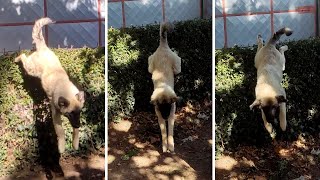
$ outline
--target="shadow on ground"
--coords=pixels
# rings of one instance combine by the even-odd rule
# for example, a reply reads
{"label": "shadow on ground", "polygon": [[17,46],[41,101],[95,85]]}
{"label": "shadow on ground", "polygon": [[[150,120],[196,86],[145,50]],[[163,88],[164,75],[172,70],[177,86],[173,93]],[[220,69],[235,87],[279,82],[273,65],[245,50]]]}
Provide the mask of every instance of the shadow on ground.
{"label": "shadow on ground", "polygon": [[[184,107],[176,112],[177,116],[174,130],[175,146],[175,154],[163,153],[160,147],[160,130],[155,114],[144,112],[135,113],[129,118],[121,120],[119,123],[109,123],[108,132],[108,174],[110,179],[173,179],[177,178],[196,179],[211,179],[212,175],[212,133],[211,104],[207,108],[199,109],[193,108],[189,103],[189,107]],[[200,112],[207,115],[205,119],[200,118],[195,122],[193,121]]]}

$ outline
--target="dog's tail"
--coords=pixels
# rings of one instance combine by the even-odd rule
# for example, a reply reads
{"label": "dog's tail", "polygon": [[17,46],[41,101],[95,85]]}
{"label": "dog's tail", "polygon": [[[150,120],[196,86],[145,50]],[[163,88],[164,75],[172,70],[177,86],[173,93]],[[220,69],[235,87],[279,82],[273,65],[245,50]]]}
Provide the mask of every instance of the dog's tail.
{"label": "dog's tail", "polygon": [[35,22],[32,33],[33,43],[34,44],[36,45],[36,49],[38,50],[42,48],[43,47],[47,47],[47,46],[44,39],[42,31],[42,27],[48,24],[55,23],[54,21],[47,17],[39,19]]}
{"label": "dog's tail", "polygon": [[290,28],[285,27],[279,30],[275,33],[273,35],[270,39],[268,43],[268,44],[275,45],[276,43],[284,33],[286,36],[290,36],[293,32]]}
{"label": "dog's tail", "polygon": [[178,99],[178,98],[174,91],[170,86],[164,85],[163,87],[157,88],[153,91],[153,94],[152,94],[150,103],[158,107],[159,110],[163,118],[166,119],[169,117],[171,110],[173,102],[174,104]]}
{"label": "dog's tail", "polygon": [[161,24],[160,29],[160,42],[168,44],[167,43],[167,33],[172,31],[173,29],[173,28],[172,24],[168,23],[169,22],[165,22]]}

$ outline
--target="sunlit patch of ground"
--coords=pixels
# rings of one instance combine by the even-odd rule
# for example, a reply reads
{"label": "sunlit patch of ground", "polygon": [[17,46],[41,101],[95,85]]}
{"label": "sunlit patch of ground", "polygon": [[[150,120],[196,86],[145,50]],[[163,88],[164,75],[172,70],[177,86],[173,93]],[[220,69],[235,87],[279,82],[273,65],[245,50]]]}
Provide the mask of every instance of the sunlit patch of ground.
{"label": "sunlit patch of ground", "polygon": [[320,177],[320,143],[319,138],[315,138],[311,136],[307,137],[303,137],[300,135],[297,140],[292,142],[278,141],[263,148],[259,148],[252,146],[239,146],[232,152],[225,151],[220,157],[216,157],[215,166],[216,179],[274,179],[316,179]]}
{"label": "sunlit patch of ground", "polygon": [[184,107],[177,110],[174,134],[175,142],[175,154],[163,153],[160,148],[161,143],[160,136],[160,131],[156,116],[152,113],[139,112],[134,114],[130,117],[122,120],[118,123],[109,122],[108,139],[108,178],[113,180],[132,179],[164,179],[162,180],[181,179],[195,180],[198,179],[211,179],[212,173],[212,128],[211,107],[210,103],[199,105],[193,105],[189,103]]}

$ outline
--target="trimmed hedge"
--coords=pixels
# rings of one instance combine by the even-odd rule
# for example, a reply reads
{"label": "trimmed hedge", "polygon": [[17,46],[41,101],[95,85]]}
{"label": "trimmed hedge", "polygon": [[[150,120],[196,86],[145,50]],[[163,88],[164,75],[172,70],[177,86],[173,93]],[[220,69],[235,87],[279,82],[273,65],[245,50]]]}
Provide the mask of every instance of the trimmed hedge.
{"label": "trimmed hedge", "polygon": [[[249,106],[255,99],[256,71],[254,64],[254,58],[257,46],[251,47],[236,47],[228,49],[216,50],[215,57],[216,85],[215,89],[216,113],[216,152],[220,154],[225,148],[233,147],[241,143],[246,143],[259,145],[271,140],[266,130],[265,130],[261,116],[260,110],[250,111]],[[308,135],[319,132],[320,128],[319,118],[320,92],[320,80],[319,76],[320,64],[320,38],[313,38],[307,40],[295,41],[283,43],[288,45],[289,50],[285,52],[286,60],[286,69],[284,73],[283,85],[286,91],[288,100],[287,107],[287,115],[288,127],[285,135],[290,139],[295,138],[297,134]],[[279,124],[276,131],[280,132]]]}
{"label": "trimmed hedge", "polygon": [[[117,121],[119,117],[126,116],[135,111],[153,111],[153,106],[149,103],[153,88],[151,75],[148,71],[148,58],[157,48],[159,44],[159,24],[155,24],[142,27],[131,27],[119,30],[112,28],[108,29],[108,120]],[[212,19],[207,20],[194,20],[179,22],[175,23],[175,28],[174,32],[168,35],[168,41],[170,48],[174,50],[182,59],[182,72],[176,76],[176,82],[175,89],[178,95],[183,97],[186,100],[202,100],[205,98],[211,99],[212,85]]]}
{"label": "trimmed hedge", "polygon": [[[48,163],[53,156],[59,160],[59,154],[57,154],[56,141],[56,136],[53,128],[50,110],[47,98],[40,84],[40,80],[26,75],[21,65],[14,63],[15,54],[0,57],[0,147],[0,176],[14,172],[26,166],[30,166],[39,160],[43,163]],[[86,100],[84,108],[81,115],[80,142],[80,148],[79,152],[83,153],[103,147],[105,142],[104,136],[105,132],[105,123],[104,119],[105,115],[105,85],[104,48],[91,49],[87,48],[79,49],[54,49],[62,64],[68,73],[71,79],[78,87],[86,92]],[[73,153],[72,144],[72,128],[67,119],[63,116],[63,121],[66,132],[66,155]],[[28,50],[24,53],[30,53]]]}

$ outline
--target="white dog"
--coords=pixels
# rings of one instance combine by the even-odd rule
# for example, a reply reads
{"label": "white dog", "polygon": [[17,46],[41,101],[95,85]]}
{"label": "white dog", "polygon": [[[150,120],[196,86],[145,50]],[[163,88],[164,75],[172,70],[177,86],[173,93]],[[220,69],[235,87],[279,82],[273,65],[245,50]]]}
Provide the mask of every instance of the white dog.
{"label": "white dog", "polygon": [[280,126],[283,132],[286,130],[287,123],[286,118],[286,104],[287,100],[285,91],[281,84],[282,79],[283,75],[283,71],[285,68],[285,59],[284,52],[289,48],[286,46],[282,46],[278,52],[275,46],[276,42],[280,39],[281,35],[285,34],[289,37],[292,33],[292,30],[288,28],[282,28],[273,35],[265,46],[263,46],[263,42],[261,37],[259,34],[257,39],[258,47],[255,57],[255,66],[257,70],[257,84],[255,88],[256,99],[250,106],[250,110],[254,107],[258,107],[261,109],[262,117],[265,127],[270,134],[272,133],[272,126],[270,122],[274,121],[276,117],[277,112],[279,111]]}
{"label": "white dog", "polygon": [[54,128],[57,135],[59,153],[63,153],[65,150],[65,133],[62,124],[61,115],[67,116],[73,128],[73,148],[77,150],[79,146],[80,113],[85,101],[84,92],[78,90],[76,86],[71,82],[67,73],[62,66],[59,59],[51,49],[47,46],[42,33],[42,27],[48,24],[55,23],[49,17],[39,19],[35,23],[32,33],[33,42],[36,46],[36,51],[27,57],[24,53],[18,56],[15,60],[15,62],[22,62],[23,67],[28,75],[39,78],[41,81],[42,86],[46,94],[50,101]]}
{"label": "white dog", "polygon": [[[162,149],[164,153],[168,150],[173,153],[174,151],[174,145],[173,132],[175,117],[176,106],[176,102],[178,98],[174,90],[174,75],[181,72],[181,58],[169,48],[167,41],[167,33],[171,28],[168,23],[162,23],[160,29],[160,44],[156,51],[148,58],[148,71],[152,74],[152,78],[154,86],[154,90],[151,98],[151,102],[155,107],[155,111],[158,118],[158,122],[161,130],[162,142]],[[165,118],[168,120],[168,134],[167,134]]]}

